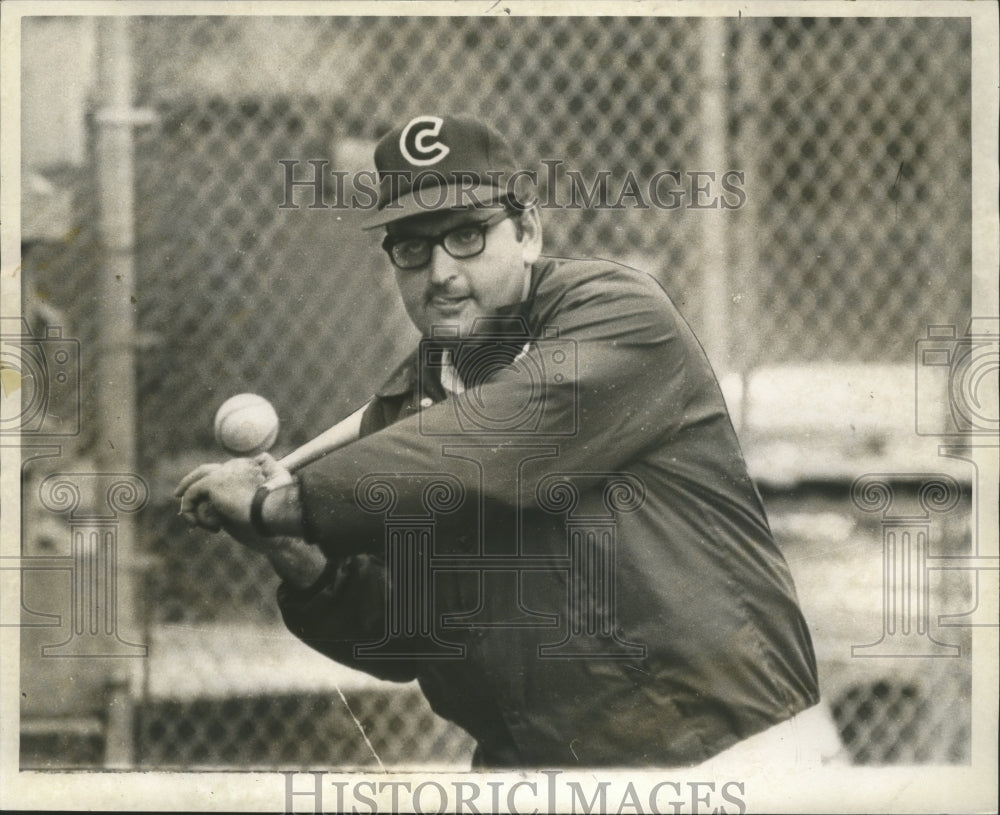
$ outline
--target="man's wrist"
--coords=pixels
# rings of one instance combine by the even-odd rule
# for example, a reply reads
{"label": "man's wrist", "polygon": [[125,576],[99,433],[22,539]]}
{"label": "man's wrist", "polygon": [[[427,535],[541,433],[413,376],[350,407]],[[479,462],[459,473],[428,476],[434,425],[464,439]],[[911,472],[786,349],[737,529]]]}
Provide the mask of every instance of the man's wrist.
{"label": "man's wrist", "polygon": [[274,570],[283,581],[294,590],[302,591],[316,588],[329,564],[325,556],[320,549],[298,538],[286,537],[273,538],[273,544],[266,554]]}
{"label": "man's wrist", "polygon": [[300,484],[297,478],[292,478],[289,482],[272,489],[262,485],[254,495],[251,506],[251,523],[258,534],[268,537],[281,536],[301,537],[303,532]]}

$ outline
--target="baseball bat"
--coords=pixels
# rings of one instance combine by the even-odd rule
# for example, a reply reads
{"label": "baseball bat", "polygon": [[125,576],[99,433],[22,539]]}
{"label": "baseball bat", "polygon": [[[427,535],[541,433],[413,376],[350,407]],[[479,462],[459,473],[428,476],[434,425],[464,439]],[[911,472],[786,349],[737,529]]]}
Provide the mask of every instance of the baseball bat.
{"label": "baseball bat", "polygon": [[[285,470],[293,472],[323,457],[333,451],[359,439],[362,415],[369,405],[366,404],[336,424],[280,459],[277,463]],[[267,486],[274,486],[271,481],[265,482]]]}
{"label": "baseball bat", "polygon": [[[286,455],[277,462],[285,472],[277,474],[263,483],[270,491],[288,482],[288,474],[293,472],[321,458],[332,451],[351,443],[359,438],[362,415],[369,405],[367,403],[356,411],[296,449]],[[218,522],[213,517],[214,511],[208,502],[203,501],[198,504],[195,510],[206,526]]]}

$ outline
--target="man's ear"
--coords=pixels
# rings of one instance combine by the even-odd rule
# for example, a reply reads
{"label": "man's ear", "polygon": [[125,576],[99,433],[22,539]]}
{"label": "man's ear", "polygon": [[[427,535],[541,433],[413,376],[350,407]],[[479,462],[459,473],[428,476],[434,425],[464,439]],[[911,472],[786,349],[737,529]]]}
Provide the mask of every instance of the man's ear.
{"label": "man's ear", "polygon": [[529,266],[536,262],[541,254],[542,246],[542,231],[540,215],[537,205],[533,205],[523,211],[520,218],[522,255],[525,264]]}

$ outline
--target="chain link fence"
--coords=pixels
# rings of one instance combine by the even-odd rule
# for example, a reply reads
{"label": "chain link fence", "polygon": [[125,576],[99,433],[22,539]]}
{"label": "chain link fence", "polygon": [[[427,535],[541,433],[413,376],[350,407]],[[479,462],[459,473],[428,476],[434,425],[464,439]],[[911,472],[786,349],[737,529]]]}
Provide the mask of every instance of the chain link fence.
{"label": "chain link fence", "polygon": [[927,20],[780,19],[750,23],[752,62],[737,77],[755,102],[735,124],[744,137],[735,139],[738,161],[757,181],[754,252],[751,286],[755,306],[742,312],[753,327],[748,364],[782,360],[909,361],[919,328],[940,321],[961,323],[970,308],[971,202],[964,179],[970,179],[970,34],[967,22]]}
{"label": "chain link fence", "polygon": [[[212,442],[212,415],[228,395],[249,390],[271,399],[283,423],[275,452],[295,448],[360,404],[404,355],[414,338],[374,235],[359,232],[348,210],[310,208],[310,190],[298,189],[287,208],[284,161],[297,161],[296,178],[309,177],[312,159],[346,172],[367,168],[375,141],[394,124],[427,111],[470,112],[494,122],[538,176],[541,201],[570,201],[573,170],[590,185],[606,171],[612,201],[631,172],[642,185],[662,170],[676,174],[675,207],[550,207],[544,208],[545,251],[619,259],[655,274],[701,335],[721,308],[726,316],[717,366],[743,372],[774,362],[909,362],[915,341],[929,324],[968,324],[970,304],[970,26],[962,19],[459,18],[136,17],[130,21],[136,105],[156,111],[155,123],[135,130],[139,465],[152,487],[152,504],[141,515],[146,639],[166,657],[150,669],[135,735],[142,766],[366,765],[377,759],[392,763],[468,766],[469,737],[433,716],[415,688],[349,687],[318,678],[312,693],[292,668],[276,669],[257,691],[242,686],[233,665],[248,667],[235,629],[264,632],[248,646],[253,656],[290,638],[277,620],[274,577],[264,561],[223,540],[187,531],[169,497],[173,484],[196,463],[222,455]],[[932,687],[873,676],[829,701],[855,762],[968,761],[967,653]],[[58,243],[34,246],[26,256],[26,311],[43,302],[59,308],[68,330],[83,339],[85,373],[100,342],[90,298],[100,258],[95,246],[92,180],[84,170],[73,180],[77,230]],[[736,207],[701,208],[726,171],[742,173]],[[706,265],[718,262],[721,240],[727,300],[716,302],[705,283]],[[920,705],[945,693],[954,703],[947,721],[925,716]],[[703,99],[720,92],[724,114],[714,120]],[[710,25],[721,35],[721,51],[706,47]],[[722,216],[721,231],[706,234],[706,217]],[[951,745],[943,753],[925,748],[929,741]],[[564,162],[553,175],[542,161]]]}
{"label": "chain link fence", "polygon": [[468,735],[433,714],[418,687],[392,691],[360,690],[341,699],[336,692],[232,696],[221,699],[205,698],[187,701],[157,700],[144,708],[138,746],[143,765],[153,768],[186,768],[230,766],[241,768],[290,768],[311,767],[359,769],[438,767],[453,762],[455,767],[468,769],[475,744]]}
{"label": "chain link fence", "polygon": [[956,709],[948,704],[948,699],[968,699],[972,693],[968,675],[956,674],[952,666],[936,666],[926,674],[894,681],[883,678],[867,684],[857,684],[846,690],[833,707],[834,718],[852,763],[870,765],[903,764],[968,764],[970,760],[971,723],[965,715],[955,719]]}

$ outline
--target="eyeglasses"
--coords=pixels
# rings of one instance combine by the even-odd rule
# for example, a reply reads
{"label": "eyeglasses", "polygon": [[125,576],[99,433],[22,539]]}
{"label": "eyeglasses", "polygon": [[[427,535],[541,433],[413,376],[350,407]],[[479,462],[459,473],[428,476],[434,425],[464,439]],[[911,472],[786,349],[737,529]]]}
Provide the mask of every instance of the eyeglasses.
{"label": "eyeglasses", "polygon": [[486,230],[510,216],[510,211],[504,210],[483,221],[461,225],[436,236],[424,236],[395,239],[387,235],[383,241],[382,246],[389,256],[394,266],[401,270],[413,270],[423,267],[430,261],[433,247],[439,245],[453,258],[464,259],[479,255],[484,251]]}

